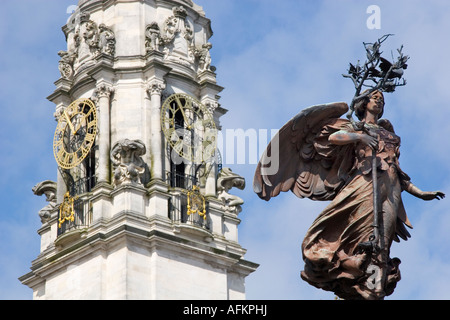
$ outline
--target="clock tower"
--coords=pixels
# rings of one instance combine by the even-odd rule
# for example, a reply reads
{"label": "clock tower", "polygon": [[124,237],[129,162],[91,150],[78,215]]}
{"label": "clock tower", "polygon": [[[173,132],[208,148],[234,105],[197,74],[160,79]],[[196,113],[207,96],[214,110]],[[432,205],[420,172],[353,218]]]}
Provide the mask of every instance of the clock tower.
{"label": "clock tower", "polygon": [[77,9],[63,28],[67,41],[67,49],[59,52],[61,78],[56,81],[56,90],[47,98],[55,104],[56,123],[53,143],[57,181],[43,181],[32,189],[37,196],[45,195],[48,203],[39,213],[42,225],[38,232],[41,237],[40,254],[32,263],[30,272],[19,279],[31,288],[36,299],[245,299],[245,278],[259,266],[244,259],[246,251],[238,242],[239,215],[243,200],[229,193],[232,188],[245,188],[244,178],[222,167],[217,146],[217,135],[220,130],[220,118],[228,111],[219,104],[219,93],[224,89],[216,83],[215,69],[211,64],[211,23],[200,6],[189,0],[80,0]]}

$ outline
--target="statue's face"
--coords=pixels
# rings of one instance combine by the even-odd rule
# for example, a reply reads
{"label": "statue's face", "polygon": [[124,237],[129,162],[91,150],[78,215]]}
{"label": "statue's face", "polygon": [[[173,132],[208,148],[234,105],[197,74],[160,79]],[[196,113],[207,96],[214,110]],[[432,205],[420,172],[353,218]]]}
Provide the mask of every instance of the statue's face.
{"label": "statue's face", "polygon": [[384,106],[384,98],[381,92],[376,91],[371,95],[369,103],[367,105],[367,111],[377,115],[379,115],[383,112]]}

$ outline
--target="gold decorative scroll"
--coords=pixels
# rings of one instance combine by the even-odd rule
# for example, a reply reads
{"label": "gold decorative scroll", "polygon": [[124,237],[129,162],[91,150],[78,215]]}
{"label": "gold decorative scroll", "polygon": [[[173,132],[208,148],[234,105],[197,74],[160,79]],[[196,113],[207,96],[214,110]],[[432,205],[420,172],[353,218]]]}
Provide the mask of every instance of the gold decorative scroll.
{"label": "gold decorative scroll", "polygon": [[60,206],[59,219],[59,226],[57,227],[61,228],[63,223],[67,221],[69,221],[73,222],[75,213],[74,208],[74,202],[76,199],[70,196],[69,192],[68,192],[64,195],[64,199]]}
{"label": "gold decorative scroll", "polygon": [[206,202],[204,197],[200,194],[200,190],[197,186],[193,186],[192,190],[187,191],[187,213],[190,217],[191,214],[196,214],[196,213],[200,216],[205,220],[206,220]]}

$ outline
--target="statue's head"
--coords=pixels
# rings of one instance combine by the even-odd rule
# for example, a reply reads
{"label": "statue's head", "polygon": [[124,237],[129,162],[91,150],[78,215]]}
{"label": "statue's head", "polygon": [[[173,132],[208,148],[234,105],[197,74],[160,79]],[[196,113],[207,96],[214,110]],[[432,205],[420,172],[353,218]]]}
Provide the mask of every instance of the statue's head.
{"label": "statue's head", "polygon": [[[369,103],[371,99],[379,99],[381,98],[383,102],[382,105],[383,106],[382,110],[378,116],[378,118],[382,118],[384,111],[384,96],[382,92],[383,91],[376,90],[375,91],[368,95],[363,98],[356,103],[354,108],[356,117],[361,121],[364,119],[365,113],[367,108],[367,104]],[[369,92],[369,90],[367,90],[363,92],[363,94]]]}

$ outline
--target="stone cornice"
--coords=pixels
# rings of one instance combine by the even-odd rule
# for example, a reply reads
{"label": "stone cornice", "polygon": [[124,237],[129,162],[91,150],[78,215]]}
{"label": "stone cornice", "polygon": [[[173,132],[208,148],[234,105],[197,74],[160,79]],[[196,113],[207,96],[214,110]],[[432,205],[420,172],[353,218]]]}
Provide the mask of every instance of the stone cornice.
{"label": "stone cornice", "polygon": [[[110,231],[103,232],[99,232],[90,235],[71,246],[64,248],[60,251],[54,251],[34,261],[30,272],[18,279],[23,283],[26,284],[50,273],[54,272],[70,263],[73,258],[77,260],[98,250],[107,250],[106,244],[117,241],[125,237],[130,239],[134,238],[142,243],[142,239],[148,247],[158,247],[173,251],[174,250],[180,254],[195,255],[197,259],[199,255],[227,268],[234,268],[238,267],[240,271],[248,274],[254,271],[259,265],[255,263],[244,260],[241,255],[224,250],[211,246],[188,240],[186,238],[160,231],[155,229],[149,230],[127,224],[123,224]],[[167,247],[164,244],[168,242],[175,245]]]}

